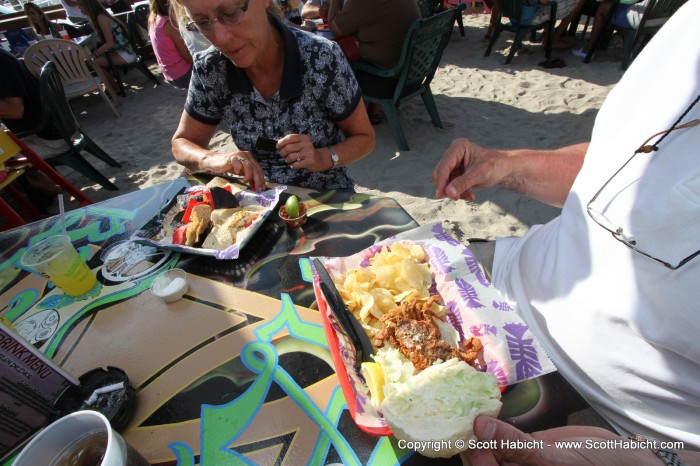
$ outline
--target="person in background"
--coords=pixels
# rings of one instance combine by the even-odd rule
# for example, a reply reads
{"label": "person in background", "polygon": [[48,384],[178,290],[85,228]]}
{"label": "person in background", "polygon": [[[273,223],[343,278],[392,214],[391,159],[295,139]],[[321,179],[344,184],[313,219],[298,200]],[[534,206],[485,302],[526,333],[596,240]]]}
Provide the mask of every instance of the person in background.
{"label": "person in background", "polygon": [[100,0],[100,2],[105,8],[109,8],[112,14],[116,14],[128,12],[132,10],[131,4],[125,0]]}
{"label": "person in background", "polygon": [[[500,150],[485,148],[466,139],[454,140],[433,172],[437,198],[475,200],[475,189],[499,186],[561,208],[561,215],[544,225],[533,225],[524,236],[468,245],[494,285],[515,305],[556,366],[558,371],[621,437],[639,435],[657,438],[657,450],[663,441],[681,442],[685,450],[677,453],[685,464],[700,464],[700,453],[691,454],[688,450],[700,451],[700,346],[697,341],[700,330],[700,236],[696,235],[700,219],[700,160],[697,148],[700,141],[700,28],[695,27],[700,13],[700,1],[686,2],[653,37],[612,90],[597,113],[590,141],[554,150]],[[608,465],[663,464],[652,449],[590,448],[586,451],[542,447],[525,450],[496,448],[473,451],[472,464],[593,464]],[[525,436],[515,429],[487,418],[476,418],[475,429],[479,438],[515,441]],[[551,440],[601,438],[600,430],[569,426],[538,433],[534,436]]]}
{"label": "person in background", "polygon": [[302,12],[304,5],[304,0],[275,0],[279,2],[283,15],[286,24],[293,27],[308,31],[315,32],[317,28],[316,24],[310,20],[304,20],[302,16]]}
{"label": "person in background", "polygon": [[597,6],[589,40],[585,48],[571,50],[574,55],[581,58],[585,58],[590,51],[595,45],[608,17],[613,9],[612,25],[617,27],[637,29],[648,4],[650,0],[641,0],[633,4],[623,4],[616,0],[604,0]]}
{"label": "person in background", "polygon": [[323,0],[307,0],[304,4],[301,11],[301,16],[303,20],[310,19],[316,19],[321,17],[320,12],[320,8]]}
{"label": "person in background", "polygon": [[189,19],[186,13],[181,5],[175,2],[169,2],[170,12],[169,16],[178,26],[180,34],[184,41],[191,56],[193,56],[198,52],[203,51],[209,48],[211,44],[204,36],[197,31],[190,31],[187,26]]}
{"label": "person in background", "polygon": [[31,2],[27,2],[24,6],[25,14],[30,25],[36,34],[45,37],[60,38],[59,29],[56,23],[50,21],[45,12],[35,4]]}
{"label": "person in background", "polygon": [[[570,38],[566,33],[569,26],[572,21],[578,14],[585,4],[586,0],[555,0],[557,9],[556,12],[556,18],[559,22],[554,31],[552,39],[552,48],[559,49],[571,48],[573,45],[573,38]],[[521,20],[522,24],[539,24],[549,20],[550,14],[550,9],[544,6],[549,4],[549,0],[526,0],[523,6]],[[491,19],[494,20],[493,11],[500,11],[499,0],[493,0],[493,6]],[[490,37],[490,31],[486,34]]]}
{"label": "person in background", "polygon": [[148,20],[148,33],[154,53],[165,80],[176,88],[188,89],[192,68],[192,57],[179,31],[173,24],[177,24],[177,20],[170,20],[168,0],[150,0],[150,12]]}
{"label": "person in background", "polygon": [[119,89],[116,80],[110,68],[110,64],[106,56],[109,52],[111,61],[116,65],[121,65],[135,62],[137,58],[126,36],[126,26],[119,20],[110,15],[98,0],[78,0],[79,7],[88,19],[93,29],[98,34],[99,45],[92,54],[95,63],[102,68],[113,89]]}
{"label": "person in background", "polygon": [[[267,181],[316,189],[354,189],[354,184],[345,166],[371,153],[374,146],[374,131],[368,120],[357,81],[339,45],[321,37],[284,25],[277,0],[249,0],[224,11],[217,0],[173,0],[182,5],[190,21],[189,27],[205,35],[214,46],[196,55],[185,108],[172,140],[174,158],[193,172],[228,173],[239,175],[256,190],[264,190]],[[237,149],[232,152],[217,152],[207,148],[219,125],[229,131]]]}
{"label": "person in background", "polygon": [[[16,134],[35,131],[39,128],[42,122],[42,113],[39,86],[39,82],[18,59],[4,49],[0,49],[0,105],[0,120],[11,131]],[[67,147],[60,134],[48,123],[35,134],[30,134],[23,137],[22,141],[41,157],[45,157],[63,152]],[[27,174],[27,180],[32,188],[52,197],[62,190],[40,172],[31,169]]]}
{"label": "person in background", "polygon": [[299,26],[301,26],[303,22],[302,17],[302,9],[305,3],[301,0],[279,0],[280,5],[282,9],[284,16],[289,23]]}
{"label": "person in background", "polygon": [[[355,37],[358,45],[358,52],[360,59],[367,61],[381,68],[390,69],[398,64],[406,34],[410,26],[415,20],[420,18],[420,12],[416,0],[331,0],[328,12],[328,21],[331,32],[337,37],[351,35]],[[383,114],[379,105],[371,102],[367,109],[372,124],[378,124],[383,118]],[[370,78],[363,73],[359,73],[357,78],[362,88],[366,80]]]}

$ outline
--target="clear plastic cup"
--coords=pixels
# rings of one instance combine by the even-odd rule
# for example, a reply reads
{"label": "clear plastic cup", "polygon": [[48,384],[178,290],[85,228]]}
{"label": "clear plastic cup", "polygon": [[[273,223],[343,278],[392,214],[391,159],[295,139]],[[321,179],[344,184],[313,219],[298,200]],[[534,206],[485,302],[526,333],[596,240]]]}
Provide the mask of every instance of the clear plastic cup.
{"label": "clear plastic cup", "polygon": [[43,240],[28,249],[21,258],[22,265],[37,272],[50,280],[66,294],[70,296],[82,296],[92,289],[96,283],[96,278],[94,273],[80,256],[73,246],[69,237],[65,235],[56,235]]}

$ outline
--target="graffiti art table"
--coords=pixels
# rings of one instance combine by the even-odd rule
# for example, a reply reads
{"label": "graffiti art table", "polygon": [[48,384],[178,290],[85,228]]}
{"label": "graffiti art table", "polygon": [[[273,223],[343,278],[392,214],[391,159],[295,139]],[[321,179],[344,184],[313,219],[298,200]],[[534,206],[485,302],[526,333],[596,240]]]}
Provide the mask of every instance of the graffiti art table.
{"label": "graffiti art table", "polygon": [[[425,464],[429,460],[398,447],[394,437],[375,437],[361,431],[350,418],[330,356],[318,312],[312,309],[314,302],[309,256],[348,256],[393,235],[419,226],[393,199],[340,191],[318,192],[295,190],[309,206],[309,220],[303,228],[291,229],[278,217],[271,214],[236,260],[219,261],[210,257],[180,254],[134,243],[130,236],[152,218],[173,196],[196,180],[180,179],[69,212],[66,217],[68,235],[97,275],[99,283],[85,296],[70,299],[43,278],[21,269],[19,259],[29,245],[62,231],[57,217],[0,233],[0,313],[21,335],[75,378],[97,367],[115,366],[125,371],[138,397],[132,417],[121,434],[154,465],[188,465],[225,466],[239,464],[284,465],[323,464]],[[582,407],[563,380],[555,373],[521,383],[505,392],[502,416],[527,430],[565,424],[567,413]],[[153,296],[148,289],[157,274],[175,266],[187,270],[190,289],[183,299],[169,304]],[[457,457],[436,464],[462,464]]]}
{"label": "graffiti art table", "polygon": [[[122,434],[153,464],[207,465],[254,464],[388,464],[410,454],[397,448],[393,439],[372,437],[360,431],[349,418],[317,312],[307,307],[314,301],[308,256],[351,254],[396,233],[418,226],[394,200],[347,192],[299,192],[309,207],[310,219],[302,229],[292,229],[272,214],[237,260],[219,261],[209,257],[180,255],[130,242],[130,235],[150,219],[173,195],[193,181],[180,179],[67,213],[67,232],[98,277],[98,285],[85,296],[75,299],[64,295],[43,278],[21,269],[18,261],[28,245],[61,231],[57,217],[0,234],[1,255],[0,276],[2,314],[20,333],[75,378],[96,367],[115,366],[124,370],[138,395],[134,414]],[[190,290],[183,299],[169,305],[148,292],[152,279],[163,270],[176,266],[188,270]]]}

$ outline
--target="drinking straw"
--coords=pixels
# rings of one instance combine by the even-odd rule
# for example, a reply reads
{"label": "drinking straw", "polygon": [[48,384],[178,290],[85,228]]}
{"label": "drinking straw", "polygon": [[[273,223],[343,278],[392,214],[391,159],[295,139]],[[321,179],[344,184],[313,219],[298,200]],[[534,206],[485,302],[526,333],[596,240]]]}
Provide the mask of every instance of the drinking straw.
{"label": "drinking straw", "polygon": [[62,232],[64,236],[67,236],[65,217],[65,211],[64,207],[63,194],[61,193],[62,194],[58,194],[58,201],[59,207],[60,217]]}

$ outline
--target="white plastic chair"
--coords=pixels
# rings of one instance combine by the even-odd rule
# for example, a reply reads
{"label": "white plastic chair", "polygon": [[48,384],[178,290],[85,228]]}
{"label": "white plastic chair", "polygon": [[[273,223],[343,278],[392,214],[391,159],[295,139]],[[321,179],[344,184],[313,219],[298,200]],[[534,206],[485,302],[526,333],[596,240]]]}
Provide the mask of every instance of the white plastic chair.
{"label": "white plastic chair", "polygon": [[42,68],[47,61],[53,61],[58,69],[67,100],[90,93],[96,89],[118,118],[119,113],[102,88],[102,82],[118,106],[119,102],[116,92],[109,84],[99,66],[94,63],[87,49],[74,42],[61,39],[46,39],[31,45],[24,54],[24,60],[25,64],[32,74],[38,78]]}

